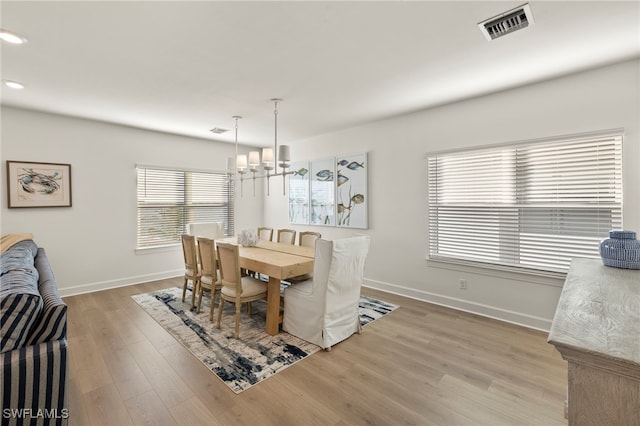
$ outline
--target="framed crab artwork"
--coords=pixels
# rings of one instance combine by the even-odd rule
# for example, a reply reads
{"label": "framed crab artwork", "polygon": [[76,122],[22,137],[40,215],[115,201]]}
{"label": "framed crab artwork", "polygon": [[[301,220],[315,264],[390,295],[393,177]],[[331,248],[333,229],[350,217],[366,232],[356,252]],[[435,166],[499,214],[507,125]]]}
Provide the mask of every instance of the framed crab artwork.
{"label": "framed crab artwork", "polygon": [[8,208],[40,207],[71,207],[72,203],[71,194],[71,164],[31,162],[7,161]]}

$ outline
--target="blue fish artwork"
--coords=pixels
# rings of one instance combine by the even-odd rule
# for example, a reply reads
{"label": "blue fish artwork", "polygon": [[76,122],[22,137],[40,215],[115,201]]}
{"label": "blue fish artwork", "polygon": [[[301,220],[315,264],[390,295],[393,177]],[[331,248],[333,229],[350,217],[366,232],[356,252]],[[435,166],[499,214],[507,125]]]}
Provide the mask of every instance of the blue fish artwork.
{"label": "blue fish artwork", "polygon": [[340,186],[347,182],[349,179],[348,177],[341,174],[338,174],[337,181],[337,185]]}
{"label": "blue fish artwork", "polygon": [[330,170],[326,169],[320,171],[316,173],[318,180],[323,181],[332,181],[333,179],[333,172]]}
{"label": "blue fish artwork", "polygon": [[353,161],[347,165],[347,168],[351,170],[356,170],[364,167],[364,162],[360,163]]}
{"label": "blue fish artwork", "polygon": [[301,168],[295,172],[295,174],[303,177],[308,173],[308,169],[304,168]]}
{"label": "blue fish artwork", "polygon": [[349,162],[350,161],[344,159],[340,161],[337,164],[340,166],[344,166],[348,164]]}

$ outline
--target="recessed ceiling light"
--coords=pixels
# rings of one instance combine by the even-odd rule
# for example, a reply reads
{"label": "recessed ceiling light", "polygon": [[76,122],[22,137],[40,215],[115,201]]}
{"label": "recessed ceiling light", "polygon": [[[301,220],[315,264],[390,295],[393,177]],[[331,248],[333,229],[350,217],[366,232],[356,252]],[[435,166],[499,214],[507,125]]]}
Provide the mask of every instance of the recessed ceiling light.
{"label": "recessed ceiling light", "polygon": [[2,80],[3,84],[13,89],[19,89],[17,90],[24,89],[24,85],[21,83],[14,81],[6,80]]}
{"label": "recessed ceiling light", "polygon": [[1,39],[9,43],[16,44],[22,44],[27,42],[27,39],[9,31],[2,29],[0,29],[0,39]]}

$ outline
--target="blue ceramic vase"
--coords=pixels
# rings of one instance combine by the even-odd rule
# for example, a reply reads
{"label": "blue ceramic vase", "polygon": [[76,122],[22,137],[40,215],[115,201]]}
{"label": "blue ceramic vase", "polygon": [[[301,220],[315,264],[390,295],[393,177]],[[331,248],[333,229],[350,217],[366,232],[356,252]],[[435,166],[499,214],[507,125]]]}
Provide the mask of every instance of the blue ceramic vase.
{"label": "blue ceramic vase", "polygon": [[602,241],[600,245],[600,254],[604,265],[617,268],[626,269],[640,269],[640,242],[636,238],[636,232],[620,230],[613,230],[609,232],[609,238]]}

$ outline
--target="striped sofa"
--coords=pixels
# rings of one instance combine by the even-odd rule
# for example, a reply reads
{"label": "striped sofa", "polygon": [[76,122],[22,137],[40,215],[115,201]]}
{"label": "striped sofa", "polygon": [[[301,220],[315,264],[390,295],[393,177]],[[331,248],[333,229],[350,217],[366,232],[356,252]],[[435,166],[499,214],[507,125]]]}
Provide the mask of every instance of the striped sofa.
{"label": "striped sofa", "polygon": [[67,307],[59,295],[56,282],[44,249],[38,248],[32,240],[23,240],[2,253],[0,282],[1,332],[0,354],[2,361],[2,384],[0,388],[0,400],[2,404],[1,425],[67,425],[69,414],[67,401],[68,353],[66,336],[67,328]]}

